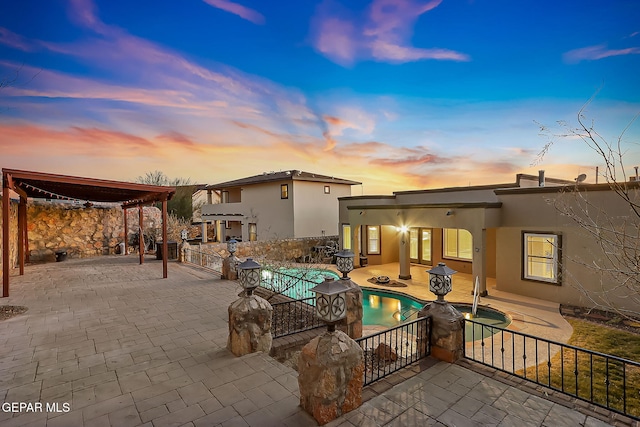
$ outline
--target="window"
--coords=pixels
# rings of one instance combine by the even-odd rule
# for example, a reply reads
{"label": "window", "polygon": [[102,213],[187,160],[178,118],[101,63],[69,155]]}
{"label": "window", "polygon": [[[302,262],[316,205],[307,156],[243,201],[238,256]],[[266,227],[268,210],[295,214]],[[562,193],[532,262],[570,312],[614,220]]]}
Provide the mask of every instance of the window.
{"label": "window", "polygon": [[367,226],[367,254],[380,254],[380,226]]}
{"label": "window", "polygon": [[345,250],[351,250],[351,228],[350,224],[343,224],[342,227],[342,248]]}
{"label": "window", "polygon": [[553,234],[524,233],[523,243],[524,261],[523,275],[525,279],[554,283],[559,283],[559,268],[560,236]]}
{"label": "window", "polygon": [[281,187],[281,199],[288,199],[288,184],[282,184]]}
{"label": "window", "polygon": [[229,192],[227,191],[222,191],[222,203],[229,203]]}
{"label": "window", "polygon": [[329,185],[325,185],[324,188],[324,194],[330,194],[330,187]]}
{"label": "window", "polygon": [[249,241],[256,241],[257,239],[257,224],[255,223],[249,223],[248,226],[249,237]]}
{"label": "window", "polygon": [[443,257],[472,261],[473,245],[473,241],[471,233],[464,229],[451,229],[445,228],[443,231],[443,240],[444,244]]}

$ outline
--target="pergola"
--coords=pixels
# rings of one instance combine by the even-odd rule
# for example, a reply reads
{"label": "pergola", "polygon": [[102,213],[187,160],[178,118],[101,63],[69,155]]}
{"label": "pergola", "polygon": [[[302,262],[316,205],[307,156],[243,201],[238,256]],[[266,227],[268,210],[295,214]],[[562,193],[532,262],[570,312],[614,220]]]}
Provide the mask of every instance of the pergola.
{"label": "pergola", "polygon": [[[157,202],[162,202],[162,234],[163,278],[167,278],[168,247],[167,242],[167,201],[171,199],[175,193],[175,187],[160,186],[87,178],[2,168],[3,186],[2,200],[3,230],[2,240],[3,280],[3,297],[9,297],[9,229],[10,189],[19,195],[18,216],[18,252],[20,275],[24,275],[24,264],[28,257],[27,210],[27,197],[63,200],[76,200],[84,202],[102,202],[121,203],[124,210],[125,250],[127,245],[126,233],[127,227],[126,212],[128,208],[138,207],[140,229],[143,230],[143,215],[142,206]],[[144,259],[143,239],[139,238],[140,265]]]}

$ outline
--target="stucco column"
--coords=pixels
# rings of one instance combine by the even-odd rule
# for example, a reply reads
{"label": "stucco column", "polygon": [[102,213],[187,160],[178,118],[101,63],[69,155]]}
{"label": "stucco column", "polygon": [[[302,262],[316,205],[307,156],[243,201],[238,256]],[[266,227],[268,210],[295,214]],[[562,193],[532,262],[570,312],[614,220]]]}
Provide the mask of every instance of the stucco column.
{"label": "stucco column", "polygon": [[[473,235],[473,247],[472,280],[472,284],[475,285],[475,278],[478,277],[479,283],[479,295],[484,297],[488,295],[486,284],[486,229],[482,229],[480,235]],[[473,293],[473,286],[472,288],[472,295]]]}
{"label": "stucco column", "polygon": [[207,222],[203,220],[201,224],[202,226],[202,243],[207,243]]}
{"label": "stucco column", "polygon": [[410,243],[408,233],[410,232],[407,230],[400,231],[399,248],[399,279],[411,279],[410,264]]}
{"label": "stucco column", "polygon": [[354,261],[354,265],[360,266],[360,255],[362,252],[360,244],[360,226],[351,224],[351,245],[352,251],[355,255]]}

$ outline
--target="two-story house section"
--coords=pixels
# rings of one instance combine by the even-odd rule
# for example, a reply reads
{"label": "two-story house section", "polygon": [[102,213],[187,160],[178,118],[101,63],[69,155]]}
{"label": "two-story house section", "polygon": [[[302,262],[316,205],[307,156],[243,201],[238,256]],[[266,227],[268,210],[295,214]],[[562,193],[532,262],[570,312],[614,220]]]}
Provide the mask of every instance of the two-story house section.
{"label": "two-story house section", "polygon": [[359,182],[296,170],[288,170],[277,172],[266,172],[262,174],[208,186],[206,189],[220,194],[220,204],[207,204],[202,207],[202,220],[215,223],[216,234],[221,242],[233,238],[244,241],[313,237],[338,235],[338,198],[351,196],[351,186],[362,184]]}

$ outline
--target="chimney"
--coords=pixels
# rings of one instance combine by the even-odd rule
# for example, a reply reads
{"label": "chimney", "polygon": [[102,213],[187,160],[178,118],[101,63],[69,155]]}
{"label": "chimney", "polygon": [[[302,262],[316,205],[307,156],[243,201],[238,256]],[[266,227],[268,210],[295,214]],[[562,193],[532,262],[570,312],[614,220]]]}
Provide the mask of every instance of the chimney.
{"label": "chimney", "polygon": [[540,187],[544,187],[545,185],[545,175],[544,177],[545,171],[543,170],[539,170],[538,181],[538,186]]}
{"label": "chimney", "polygon": [[639,181],[638,166],[633,167],[635,168],[635,181],[637,182]]}

